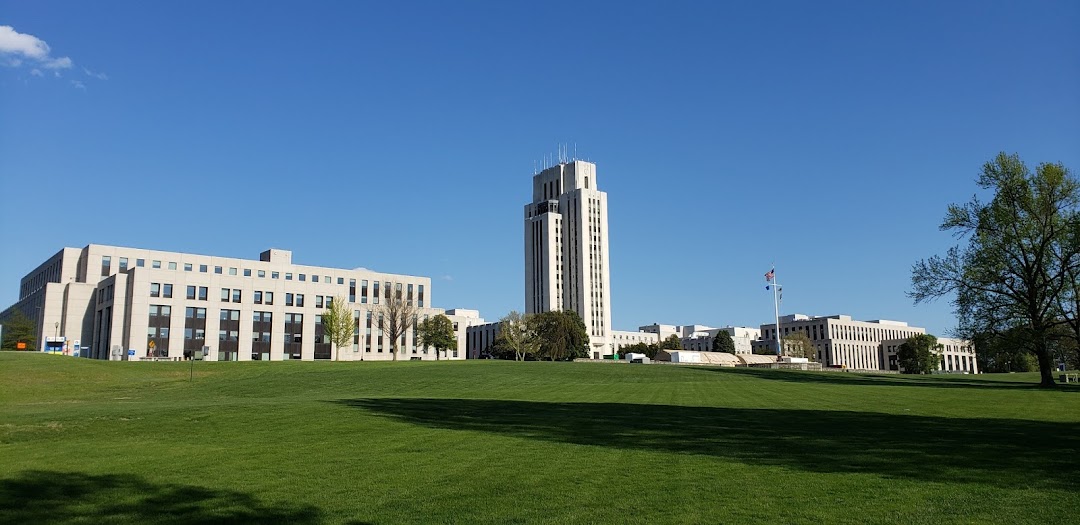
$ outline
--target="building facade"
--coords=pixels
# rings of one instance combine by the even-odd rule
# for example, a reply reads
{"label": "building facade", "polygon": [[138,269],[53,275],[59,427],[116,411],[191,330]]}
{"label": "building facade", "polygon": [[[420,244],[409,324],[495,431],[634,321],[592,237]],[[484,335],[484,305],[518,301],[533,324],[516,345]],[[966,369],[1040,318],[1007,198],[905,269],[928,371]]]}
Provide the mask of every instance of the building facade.
{"label": "building facade", "polygon": [[902,339],[926,332],[924,328],[908,326],[906,322],[883,320],[863,321],[853,320],[849,315],[839,315],[812,317],[800,314],[781,316],[779,333],[775,323],[761,325],[761,339],[753,343],[755,353],[775,353],[777,336],[785,337],[801,331],[808,337],[817,353],[817,360],[824,366],[864,370],[889,370],[881,352],[883,341]]}
{"label": "building facade", "polygon": [[[939,356],[938,370],[950,373],[968,373],[975,374],[979,373],[975,355],[975,347],[970,341],[959,339],[940,337],[936,339],[939,345],[937,352]],[[907,339],[894,339],[882,342],[881,348],[882,360],[885,370],[901,371],[897,356],[900,345],[905,343]]]}
{"label": "building facade", "polygon": [[682,348],[688,351],[711,351],[714,338],[723,330],[731,336],[735,346],[735,354],[752,354],[752,342],[760,339],[761,333],[758,328],[732,326],[720,328],[714,328],[703,325],[675,325],[653,324],[640,327],[640,331],[656,334],[660,342],[674,335],[679,337]]}
{"label": "building facade", "polygon": [[589,333],[592,359],[614,353],[611,334],[611,312],[607,201],[607,194],[598,190],[595,164],[579,160],[559,163],[534,175],[532,202],[524,207],[525,273],[525,313],[536,313],[555,310],[573,310],[581,316]]}
{"label": "building facade", "polygon": [[[416,306],[416,322],[445,312],[431,306],[431,278],[375,272],[361,268],[351,270],[293,264],[290,251],[275,249],[264,251],[258,260],[232,258],[91,244],[82,249],[64,248],[20,281],[20,301],[0,314],[0,323],[17,308],[39,325],[40,350],[53,343],[46,339],[62,340],[63,352],[99,359],[128,360],[148,357],[181,359],[205,348],[207,360],[393,360],[390,342],[380,328],[379,304],[397,295]],[[459,348],[436,357],[434,349],[418,347],[415,324],[399,341],[398,359],[463,359],[466,326],[483,321],[475,311],[458,310],[447,312],[457,328]],[[321,314],[335,299],[347,301],[354,316],[356,332],[351,348],[334,349],[322,329]]]}

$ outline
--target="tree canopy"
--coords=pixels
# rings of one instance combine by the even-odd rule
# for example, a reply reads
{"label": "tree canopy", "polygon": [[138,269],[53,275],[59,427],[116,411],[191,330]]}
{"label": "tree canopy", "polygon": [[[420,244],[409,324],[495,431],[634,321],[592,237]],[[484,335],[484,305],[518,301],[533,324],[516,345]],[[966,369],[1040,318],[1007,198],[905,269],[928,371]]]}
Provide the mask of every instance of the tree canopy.
{"label": "tree canopy", "polygon": [[676,334],[672,334],[659,343],[659,349],[666,350],[682,350],[682,345],[681,338]]}
{"label": "tree canopy", "polygon": [[912,374],[928,374],[938,369],[940,358],[940,347],[935,336],[927,334],[917,334],[908,338],[899,348],[897,352],[897,362],[903,373]]}
{"label": "tree canopy", "polygon": [[36,338],[37,328],[34,322],[30,319],[20,310],[16,308],[11,315],[8,320],[3,323],[3,340],[0,346],[4,350],[17,350],[17,343],[22,342],[26,343],[26,350],[36,350]]}
{"label": "tree canopy", "polygon": [[418,344],[425,347],[430,346],[435,349],[437,360],[440,359],[440,353],[449,350],[456,350],[458,346],[457,336],[454,330],[452,321],[442,313],[421,322],[417,328]]}
{"label": "tree canopy", "polygon": [[571,359],[588,356],[589,337],[587,330],[580,316],[572,310],[542,312],[533,316],[534,328],[538,343],[538,354],[551,360]]}
{"label": "tree canopy", "polygon": [[347,302],[341,297],[334,297],[322,315],[322,323],[325,336],[336,347],[335,360],[339,359],[342,348],[352,345],[355,332],[355,321]]}
{"label": "tree canopy", "polygon": [[712,351],[718,352],[735,353],[735,347],[734,342],[730,334],[725,330],[721,329],[713,339],[712,346]]}
{"label": "tree canopy", "polygon": [[1054,386],[1052,348],[1062,332],[1077,315],[1076,309],[1067,306],[1077,287],[1076,276],[1080,270],[1080,184],[1062,164],[1042,163],[1032,173],[1018,156],[1002,153],[984,165],[977,182],[980,188],[994,191],[993,199],[986,203],[975,197],[966,204],[949,206],[941,228],[967,240],[966,246],[954,246],[944,255],[918,261],[913,267],[911,296],[917,304],[955,293],[953,305],[959,321],[958,335],[970,339],[977,334],[1000,334],[1013,330],[1020,336],[1017,340],[1038,359],[1042,386]]}
{"label": "tree canopy", "polygon": [[537,353],[539,346],[539,341],[536,335],[535,324],[531,315],[523,315],[516,311],[512,311],[500,320],[499,337],[503,339],[502,343],[513,352],[514,360],[523,361],[527,355]]}

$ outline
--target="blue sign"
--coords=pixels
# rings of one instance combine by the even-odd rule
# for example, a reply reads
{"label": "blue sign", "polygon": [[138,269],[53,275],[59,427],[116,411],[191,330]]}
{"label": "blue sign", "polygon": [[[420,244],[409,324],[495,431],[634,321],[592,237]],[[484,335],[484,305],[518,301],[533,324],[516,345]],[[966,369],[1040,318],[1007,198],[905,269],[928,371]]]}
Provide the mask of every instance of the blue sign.
{"label": "blue sign", "polygon": [[136,355],[136,351],[133,349],[129,349],[128,352],[128,356],[134,356]]}

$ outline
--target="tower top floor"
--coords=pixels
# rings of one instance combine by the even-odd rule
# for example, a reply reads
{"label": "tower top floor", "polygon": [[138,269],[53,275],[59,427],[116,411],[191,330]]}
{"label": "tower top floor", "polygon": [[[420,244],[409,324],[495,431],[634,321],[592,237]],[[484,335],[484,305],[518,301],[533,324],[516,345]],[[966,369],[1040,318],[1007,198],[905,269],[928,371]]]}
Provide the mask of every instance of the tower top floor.
{"label": "tower top floor", "polygon": [[581,160],[572,161],[558,164],[542,171],[533,177],[533,191],[532,202],[536,203],[556,199],[561,195],[578,189],[597,190],[596,169],[596,164]]}

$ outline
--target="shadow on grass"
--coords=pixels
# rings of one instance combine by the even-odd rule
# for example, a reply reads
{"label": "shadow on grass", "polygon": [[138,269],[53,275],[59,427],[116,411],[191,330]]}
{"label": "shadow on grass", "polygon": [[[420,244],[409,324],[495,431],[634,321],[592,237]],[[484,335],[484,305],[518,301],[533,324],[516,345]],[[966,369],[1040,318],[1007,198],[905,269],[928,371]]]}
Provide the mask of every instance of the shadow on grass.
{"label": "shadow on grass", "polygon": [[1080,424],[997,419],[963,419],[835,411],[724,408],[602,403],[555,403],[497,400],[448,399],[356,399],[337,402],[408,423],[441,429],[474,431],[563,443],[715,456],[752,464],[772,465],[823,473],[866,473],[918,481],[978,483],[995,486],[1080,490]]}
{"label": "shadow on grass", "polygon": [[[752,376],[757,378],[800,383],[817,383],[872,386],[913,386],[939,388],[996,389],[1017,390],[1033,389],[1044,390],[1037,382],[1005,381],[978,378],[962,375],[940,375],[936,376],[839,372],[812,372],[758,368],[734,368],[700,367],[687,367],[687,369],[715,373],[725,373]],[[1080,392],[1080,386],[1059,384],[1057,390],[1065,392]]]}
{"label": "shadow on grass", "polygon": [[13,478],[0,480],[0,524],[126,523],[193,524],[273,523],[308,524],[320,522],[320,511],[311,506],[266,505],[251,495],[237,491],[212,489],[190,485],[156,484],[134,475],[92,475],[80,473],[45,471],[25,471]]}

